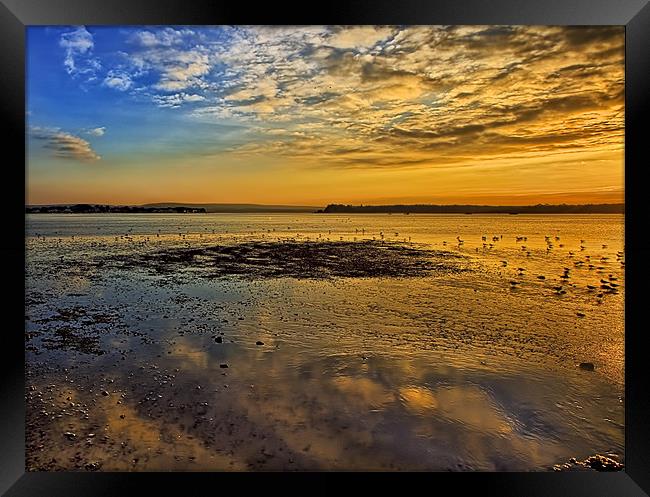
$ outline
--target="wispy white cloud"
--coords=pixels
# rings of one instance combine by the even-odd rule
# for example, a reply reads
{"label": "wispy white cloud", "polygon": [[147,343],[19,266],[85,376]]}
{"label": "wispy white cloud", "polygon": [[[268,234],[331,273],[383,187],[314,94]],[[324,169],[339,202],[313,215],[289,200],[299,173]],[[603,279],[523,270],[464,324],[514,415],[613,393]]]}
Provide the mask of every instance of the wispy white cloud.
{"label": "wispy white cloud", "polygon": [[167,27],[160,30],[153,31],[149,30],[143,30],[135,32],[131,37],[131,41],[143,47],[159,47],[157,46],[169,47],[175,45],[181,45],[186,37],[196,35],[191,29],[185,29],[177,30],[171,27]]}
{"label": "wispy white cloud", "polygon": [[205,100],[205,97],[197,94],[189,94],[182,92],[178,93],[169,95],[153,95],[152,98],[155,103],[160,107],[169,107],[173,108],[180,107],[183,103],[190,102],[200,102]]}
{"label": "wispy white cloud", "polygon": [[75,30],[63,33],[60,37],[59,44],[65,50],[64,65],[65,70],[73,77],[83,74],[88,76],[89,79],[93,79],[97,71],[101,69],[101,64],[99,59],[92,57],[92,53],[94,46],[94,40],[92,34],[83,26],[79,26]]}
{"label": "wispy white cloud", "polygon": [[147,54],[148,59],[155,69],[160,72],[160,80],[152,86],[155,90],[178,91],[193,87],[203,87],[206,85],[201,77],[207,74],[211,69],[208,55],[197,48],[196,50],[160,50]]}
{"label": "wispy white cloud", "polygon": [[87,129],[86,134],[97,137],[100,137],[104,135],[106,131],[106,127],[99,127],[95,128]]}
{"label": "wispy white cloud", "polygon": [[111,70],[103,80],[103,85],[107,87],[121,91],[126,91],[131,87],[133,83],[131,79],[130,75],[123,71]]}

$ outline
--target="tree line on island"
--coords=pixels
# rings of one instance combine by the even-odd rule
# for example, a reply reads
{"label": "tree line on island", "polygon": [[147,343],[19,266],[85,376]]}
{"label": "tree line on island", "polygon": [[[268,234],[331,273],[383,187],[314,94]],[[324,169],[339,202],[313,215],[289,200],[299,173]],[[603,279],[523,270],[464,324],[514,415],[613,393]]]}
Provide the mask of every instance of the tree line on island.
{"label": "tree line on island", "polygon": [[162,207],[133,206],[98,205],[93,204],[76,204],[72,205],[58,205],[36,206],[26,206],[26,213],[205,213],[207,209],[199,207],[188,207],[184,206]]}
{"label": "tree line on island", "polygon": [[551,214],[618,213],[624,214],[624,204],[581,204],[577,205],[565,204],[554,205],[544,204],[517,206],[462,205],[438,205],[428,204],[406,205],[358,205],[331,204],[316,213],[392,213],[408,214],[429,213],[452,214]]}

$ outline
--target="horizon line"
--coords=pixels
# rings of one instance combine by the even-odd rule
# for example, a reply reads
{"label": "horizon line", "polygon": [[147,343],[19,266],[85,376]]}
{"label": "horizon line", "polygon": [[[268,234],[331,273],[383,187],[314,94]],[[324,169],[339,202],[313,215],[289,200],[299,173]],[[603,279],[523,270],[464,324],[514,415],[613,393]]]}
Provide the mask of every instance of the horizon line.
{"label": "horizon line", "polygon": [[167,205],[184,206],[203,206],[207,205],[222,206],[248,206],[271,207],[286,207],[297,208],[304,207],[315,208],[331,206],[362,207],[428,206],[463,207],[524,207],[547,206],[600,206],[625,205],[625,202],[576,203],[548,203],[514,204],[489,204],[479,203],[475,204],[457,203],[354,203],[339,203],[331,202],[325,205],[289,204],[277,204],[249,203],[243,202],[239,203],[217,202],[162,202],[140,203],[113,203],[91,202],[60,202],[54,203],[24,204],[27,207],[60,206],[90,205],[95,206],[128,207],[161,206]]}

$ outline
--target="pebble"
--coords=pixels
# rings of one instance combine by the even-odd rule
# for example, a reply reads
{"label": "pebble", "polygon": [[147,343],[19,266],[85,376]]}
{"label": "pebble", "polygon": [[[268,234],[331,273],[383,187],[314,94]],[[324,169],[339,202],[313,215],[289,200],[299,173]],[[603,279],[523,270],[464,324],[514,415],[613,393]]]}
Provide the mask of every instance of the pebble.
{"label": "pebble", "polygon": [[600,455],[589,456],[582,464],[598,471],[619,471],[623,469],[624,465],[610,458]]}

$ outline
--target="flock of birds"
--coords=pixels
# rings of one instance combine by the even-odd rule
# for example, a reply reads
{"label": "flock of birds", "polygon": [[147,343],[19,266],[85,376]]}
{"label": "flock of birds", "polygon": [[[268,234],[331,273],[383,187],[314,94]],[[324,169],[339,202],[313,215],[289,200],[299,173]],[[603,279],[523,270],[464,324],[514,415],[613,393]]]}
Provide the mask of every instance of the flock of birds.
{"label": "flock of birds", "polygon": [[[587,291],[596,293],[598,300],[606,294],[617,294],[620,286],[618,277],[610,273],[605,277],[601,277],[599,283],[586,285]],[[604,266],[611,260],[609,256],[596,256],[597,260],[593,260],[591,255],[586,254],[583,259],[578,259],[573,262],[574,267],[581,269],[585,268],[590,271],[594,270],[600,275],[608,269]],[[567,286],[577,286],[570,283],[572,268],[563,266],[563,273],[557,277],[561,283],[551,287],[557,295],[565,295]],[[516,267],[516,276],[520,279],[511,279],[509,283],[511,289],[517,289],[522,283],[527,268],[521,267]],[[554,249],[554,242],[560,242],[560,236],[545,236],[546,248],[546,254]],[[617,251],[616,260],[621,268],[625,268],[624,251]],[[490,249],[494,247],[494,243],[487,244],[487,237],[482,235],[483,247]],[[528,241],[526,236],[517,236],[514,240],[518,243]],[[580,251],[584,251],[586,242],[583,238],[580,242]],[[531,254],[526,245],[522,245],[521,249],[526,252],[527,258]],[[548,278],[541,274],[535,277],[542,282]],[[501,236],[494,236],[491,241],[496,242],[504,238]],[[501,267],[508,267],[508,260],[501,260]],[[576,257],[576,252],[568,251],[568,258]],[[608,244],[602,244],[602,249],[608,249]],[[563,248],[565,244],[559,243],[559,247]],[[458,237],[459,245],[463,242]]]}
{"label": "flock of birds", "polygon": [[[585,285],[587,290],[596,294],[597,299],[603,298],[605,294],[614,294],[618,293],[620,285],[618,277],[610,273],[605,277],[601,277],[598,283]],[[603,255],[594,256],[586,254],[580,259],[573,261],[574,268],[581,269],[585,268],[590,271],[594,271],[598,274],[603,274],[608,269],[604,266],[610,262],[610,257]],[[557,276],[559,283],[550,287],[556,295],[565,295],[569,286],[575,287],[575,284],[570,283],[572,268],[563,266],[563,273]],[[490,251],[496,247],[497,243],[504,239],[503,235],[496,235],[492,236],[482,235],[481,239],[483,251]],[[544,238],[546,244],[545,253],[548,254],[553,251],[556,245],[560,248],[564,248],[566,244],[562,243],[559,235],[551,236],[547,234]],[[524,281],[526,267],[516,267],[516,279],[509,279],[510,288],[514,290],[520,287]],[[514,240],[527,257],[531,257],[532,251],[526,244],[528,236],[515,236]],[[621,268],[625,268],[624,251],[616,251],[616,261]],[[458,249],[462,251],[465,241],[458,235],[456,239]],[[586,240],[580,239],[579,252],[584,252],[586,248]],[[502,269],[509,266],[508,260],[500,260]],[[574,251],[568,251],[568,257],[574,259],[578,253]],[[541,281],[547,280],[547,276],[540,274],[535,277]],[[602,249],[608,249],[608,244],[601,244]],[[448,246],[447,240],[442,242],[443,246]],[[579,317],[584,317],[583,313],[578,313]],[[479,252],[480,248],[476,246],[475,251]]]}

